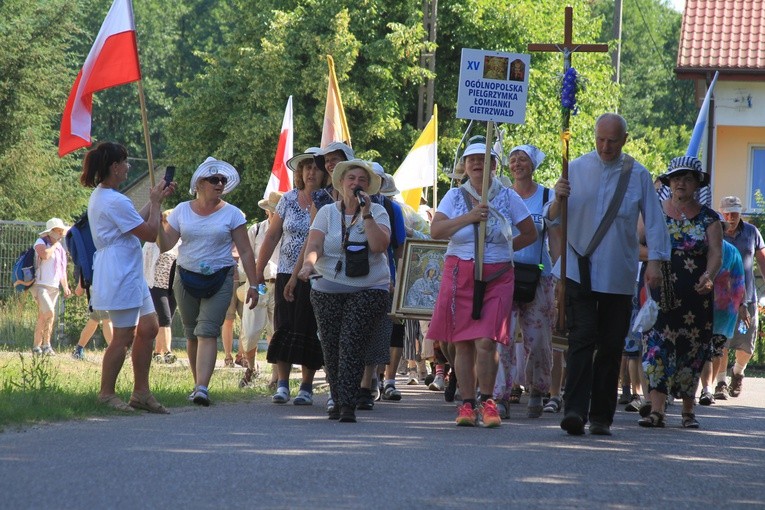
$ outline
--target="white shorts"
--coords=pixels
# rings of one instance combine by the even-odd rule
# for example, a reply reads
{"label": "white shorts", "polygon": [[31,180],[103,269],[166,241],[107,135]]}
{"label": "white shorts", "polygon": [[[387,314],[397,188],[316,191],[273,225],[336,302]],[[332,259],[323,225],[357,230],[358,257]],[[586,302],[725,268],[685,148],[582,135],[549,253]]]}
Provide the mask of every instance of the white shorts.
{"label": "white shorts", "polygon": [[108,313],[114,328],[131,328],[137,326],[140,318],[141,317],[155,312],[153,301],[150,294],[147,292],[144,297],[143,303],[140,307],[118,310],[109,310]]}

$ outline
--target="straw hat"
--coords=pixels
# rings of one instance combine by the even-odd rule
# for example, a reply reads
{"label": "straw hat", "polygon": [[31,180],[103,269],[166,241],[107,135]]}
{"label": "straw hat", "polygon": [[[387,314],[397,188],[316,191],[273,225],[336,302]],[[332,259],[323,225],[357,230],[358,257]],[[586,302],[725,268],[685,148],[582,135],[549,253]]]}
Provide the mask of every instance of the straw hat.
{"label": "straw hat", "polygon": [[298,171],[298,167],[301,162],[308,159],[313,159],[315,155],[320,153],[321,149],[318,147],[310,147],[302,153],[294,156],[286,162],[287,166],[294,171]]}
{"label": "straw hat", "polygon": [[336,165],[332,174],[332,181],[333,187],[341,193],[343,191],[341,182],[345,173],[352,168],[358,167],[363,169],[369,174],[369,186],[365,193],[371,196],[380,192],[382,178],[373,169],[369,162],[359,159],[350,159],[352,160],[340,162]]}
{"label": "straw hat", "polygon": [[224,161],[216,159],[212,157],[208,157],[195,171],[191,179],[189,193],[194,196],[196,192],[196,185],[198,180],[217,175],[221,175],[226,177],[227,181],[223,191],[224,195],[234,190],[240,181],[239,175],[235,168],[230,164]]}
{"label": "straw hat", "polygon": [[262,209],[267,211],[274,212],[277,205],[283,194],[284,193],[276,191],[274,192],[270,192],[268,198],[263,199],[258,202],[258,206]]}
{"label": "straw hat", "polygon": [[49,219],[46,223],[46,227],[45,230],[39,233],[40,236],[44,236],[50,233],[52,230],[57,228],[62,230],[67,231],[69,227],[65,225],[65,223],[59,218],[53,218]]}

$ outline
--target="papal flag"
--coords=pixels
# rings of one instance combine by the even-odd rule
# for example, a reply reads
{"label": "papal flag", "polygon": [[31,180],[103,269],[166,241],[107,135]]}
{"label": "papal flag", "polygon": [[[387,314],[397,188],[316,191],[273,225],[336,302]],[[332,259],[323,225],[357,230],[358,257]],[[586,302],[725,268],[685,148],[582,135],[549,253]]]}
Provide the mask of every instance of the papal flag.
{"label": "papal flag", "polygon": [[334,62],[331,56],[327,55],[329,71],[327,95],[324,116],[322,134],[320,145],[322,149],[332,142],[342,142],[352,147],[350,135],[335,72]]}
{"label": "papal flag", "polygon": [[437,105],[434,105],[433,115],[418,139],[405,159],[393,175],[396,186],[401,192],[403,201],[415,210],[419,209],[423,188],[436,185],[437,175]]}

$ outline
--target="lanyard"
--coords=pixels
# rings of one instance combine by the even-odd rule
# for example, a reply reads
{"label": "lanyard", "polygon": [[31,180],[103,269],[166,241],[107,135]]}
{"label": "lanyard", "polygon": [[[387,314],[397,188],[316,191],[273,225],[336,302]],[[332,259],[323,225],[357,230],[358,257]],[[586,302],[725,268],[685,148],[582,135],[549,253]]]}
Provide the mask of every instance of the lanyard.
{"label": "lanyard", "polygon": [[345,219],[346,215],[344,202],[341,201],[341,218],[342,240],[342,248],[345,250],[348,246],[350,230],[357,222],[361,211],[361,207],[358,207],[355,212],[348,227],[346,227]]}

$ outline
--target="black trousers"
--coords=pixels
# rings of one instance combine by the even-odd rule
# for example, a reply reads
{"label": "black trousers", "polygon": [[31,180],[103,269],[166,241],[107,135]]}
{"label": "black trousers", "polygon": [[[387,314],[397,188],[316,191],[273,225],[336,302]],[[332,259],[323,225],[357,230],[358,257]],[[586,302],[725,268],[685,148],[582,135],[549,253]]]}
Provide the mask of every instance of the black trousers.
{"label": "black trousers", "polygon": [[613,422],[617,401],[617,391],[621,356],[629,326],[632,308],[632,296],[595,292],[585,293],[578,282],[566,279],[566,319],[569,330],[569,345],[567,357],[567,371],[564,400],[566,414],[572,413],[580,416],[585,423],[589,420],[609,425]]}

